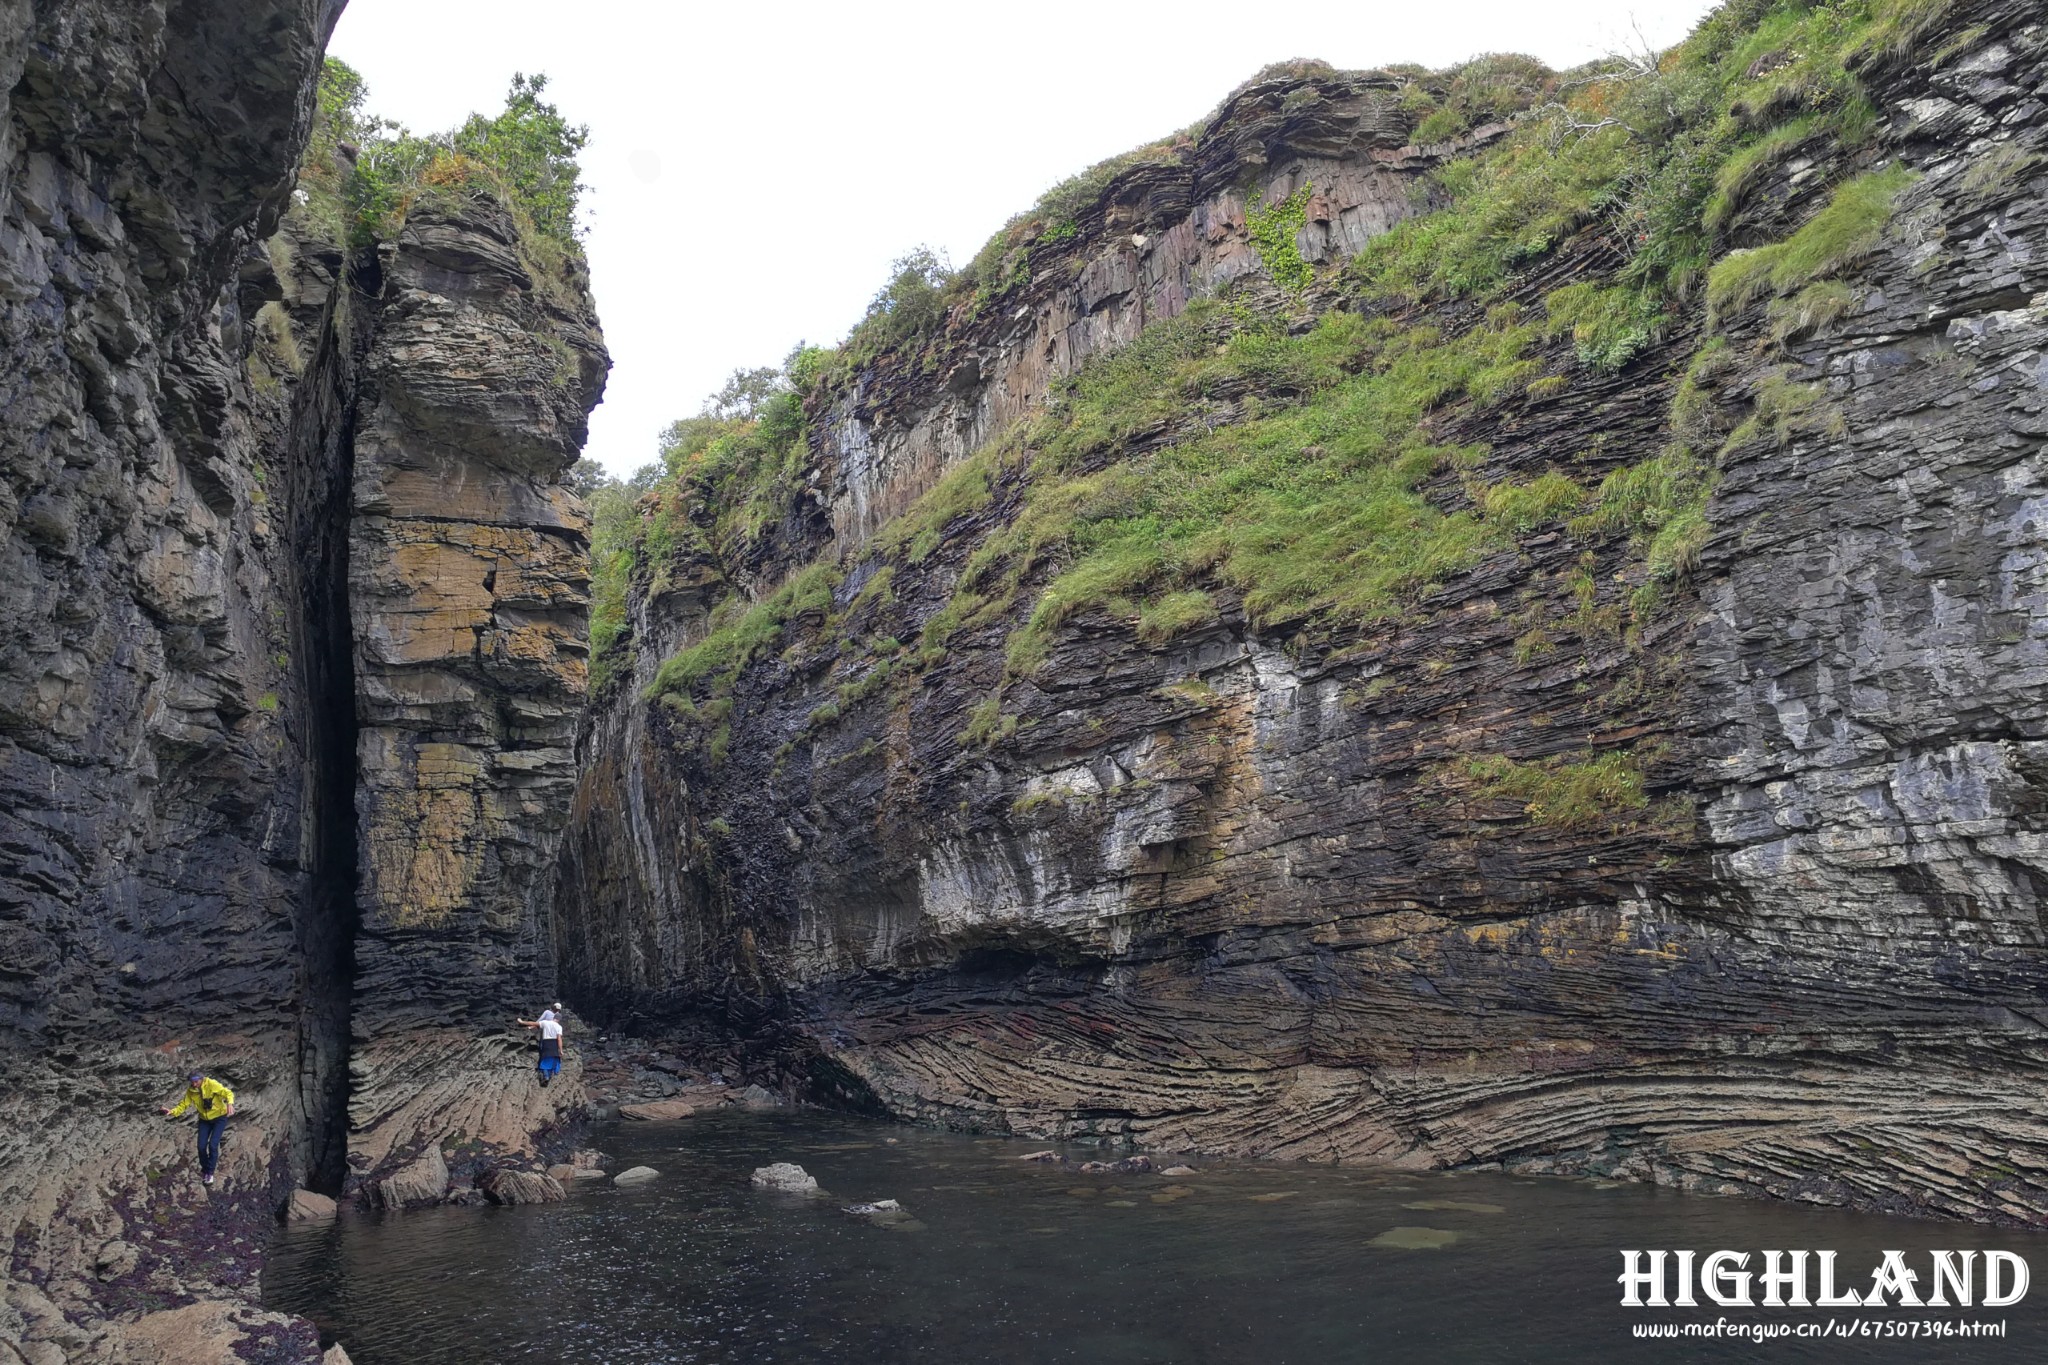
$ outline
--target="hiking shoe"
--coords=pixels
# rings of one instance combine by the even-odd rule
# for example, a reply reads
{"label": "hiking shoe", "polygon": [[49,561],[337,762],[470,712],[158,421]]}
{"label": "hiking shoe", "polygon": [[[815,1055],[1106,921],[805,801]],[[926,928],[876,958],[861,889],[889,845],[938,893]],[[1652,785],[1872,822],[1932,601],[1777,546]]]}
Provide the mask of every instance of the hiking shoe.
{"label": "hiking shoe", "polygon": [[202,1175],[202,1184],[210,1185],[214,1183],[214,1175],[211,1173],[206,1173]]}

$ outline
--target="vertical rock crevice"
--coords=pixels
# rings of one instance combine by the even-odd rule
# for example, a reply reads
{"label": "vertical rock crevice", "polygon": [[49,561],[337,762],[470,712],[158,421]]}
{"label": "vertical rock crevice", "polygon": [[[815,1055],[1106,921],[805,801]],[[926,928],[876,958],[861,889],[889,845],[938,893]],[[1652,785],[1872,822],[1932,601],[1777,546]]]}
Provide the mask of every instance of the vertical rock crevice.
{"label": "vertical rock crevice", "polygon": [[306,1187],[331,1195],[341,1194],[347,1173],[349,1069],[359,854],[355,809],[357,724],[353,633],[347,589],[358,367],[378,281],[375,253],[361,253],[318,311],[317,348],[294,394],[286,441],[292,553],[293,659],[306,714],[303,854],[310,890],[297,922],[300,969],[299,1077],[304,1122],[294,1156]]}

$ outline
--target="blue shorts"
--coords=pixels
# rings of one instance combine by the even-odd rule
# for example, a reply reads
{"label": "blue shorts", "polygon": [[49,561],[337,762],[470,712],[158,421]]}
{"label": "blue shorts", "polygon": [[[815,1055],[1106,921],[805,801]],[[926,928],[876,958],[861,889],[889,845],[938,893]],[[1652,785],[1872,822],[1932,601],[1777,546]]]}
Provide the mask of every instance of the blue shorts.
{"label": "blue shorts", "polygon": [[553,1076],[559,1073],[561,1065],[561,1059],[557,1056],[544,1056],[539,1059],[537,1066],[539,1072],[544,1075]]}

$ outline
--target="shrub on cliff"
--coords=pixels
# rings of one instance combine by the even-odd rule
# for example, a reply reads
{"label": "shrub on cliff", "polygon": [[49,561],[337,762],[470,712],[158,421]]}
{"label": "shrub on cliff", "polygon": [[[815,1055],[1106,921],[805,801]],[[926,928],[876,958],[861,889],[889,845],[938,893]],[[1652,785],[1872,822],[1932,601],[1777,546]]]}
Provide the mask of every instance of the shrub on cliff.
{"label": "shrub on cliff", "polygon": [[569,123],[545,96],[546,76],[514,74],[502,112],[489,118],[476,113],[450,133],[422,136],[367,112],[368,89],[360,74],[339,58],[328,57],[317,89],[315,118],[300,173],[301,208],[343,244],[358,246],[393,235],[421,195],[482,188],[516,211],[529,235],[573,250],[578,232],[575,217],[582,189],[578,156],[587,143],[587,128]]}

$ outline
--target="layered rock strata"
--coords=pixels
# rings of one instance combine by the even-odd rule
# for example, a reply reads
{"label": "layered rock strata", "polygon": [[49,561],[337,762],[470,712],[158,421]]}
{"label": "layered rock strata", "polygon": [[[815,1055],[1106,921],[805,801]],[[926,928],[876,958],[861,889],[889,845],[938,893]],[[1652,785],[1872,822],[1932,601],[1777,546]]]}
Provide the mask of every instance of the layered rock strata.
{"label": "layered rock strata", "polygon": [[[0,7],[0,548],[0,925],[0,1017],[11,1043],[0,1063],[0,1210],[11,1295],[0,1333],[83,1351],[256,1348],[315,1356],[310,1328],[245,1310],[274,1213],[299,1183],[338,1194],[445,1144],[456,1176],[519,1153],[579,1098],[574,1076],[543,1093],[510,1016],[537,1008],[546,851],[568,802],[570,738],[583,687],[584,522],[558,480],[577,453],[607,365],[579,265],[554,251],[538,269],[506,210],[488,196],[423,199],[391,242],[358,250],[290,211],[321,55],[339,0]],[[192,1065],[230,1081],[240,1100],[217,1186],[203,1192],[192,1175],[191,1132],[153,1117]],[[212,1306],[171,1323],[159,1309],[196,1296]]]}
{"label": "layered rock strata", "polygon": [[[166,1302],[165,1294],[245,1295],[297,1140],[317,1121],[300,1087],[297,924],[309,904],[316,802],[302,785],[315,702],[294,673],[291,522],[269,494],[283,474],[241,370],[253,305],[237,290],[240,264],[277,222],[310,115],[310,83],[339,5],[318,0],[242,4],[0,5],[0,543],[8,562],[0,582],[0,1027],[10,1042],[0,1063],[0,1209],[13,1307],[0,1326],[77,1351],[125,1331],[76,1323]],[[188,1063],[233,1075],[244,1107],[215,1200],[153,1178],[191,1165],[191,1133],[152,1118]]]}
{"label": "layered rock strata", "polygon": [[[1100,609],[1065,624],[1037,672],[1005,683],[1003,622],[967,631],[909,688],[868,688],[861,639],[911,640],[945,605],[968,559],[1021,505],[1011,483],[874,596],[861,540],[987,431],[965,366],[1001,348],[972,333],[958,362],[866,380],[897,395],[853,436],[838,413],[813,441],[815,495],[763,584],[817,553],[847,561],[838,639],[801,619],[721,697],[719,744],[643,694],[662,658],[700,636],[715,578],[681,562],[632,604],[632,669],[595,709],[560,877],[583,911],[556,921],[566,989],[618,1016],[732,1030],[822,1092],[931,1122],[1048,1137],[1102,1136],[1173,1149],[1620,1173],[1697,1187],[1998,1220],[2048,1217],[2048,1131],[2032,1098],[2043,1078],[2044,693],[2042,348],[2048,251],[2044,32],[2024,5],[1977,0],[1953,6],[1913,60],[1873,59],[1862,69],[1883,129],[1853,158],[1818,141],[1752,186],[1731,232],[1738,245],[1780,240],[1820,210],[1832,185],[1901,165],[1911,173],[1887,228],[1841,277],[1846,305],[1810,326],[1789,327],[1759,299],[1716,320],[1729,361],[1704,379],[1707,422],[1730,437],[1692,585],[1633,641],[1583,623],[1623,613],[1644,569],[1623,547],[1552,528],[1447,579],[1414,609],[1360,633],[1255,626],[1225,592],[1216,623],[1155,646]],[[1664,447],[1673,386],[1700,336],[1680,327],[1611,379],[1586,374],[1448,423],[1439,440],[1486,443],[1488,476],[1520,479],[1563,466],[1594,480]],[[1642,761],[1641,813],[1548,824],[1466,776],[1479,755],[1521,762],[1627,750]],[[1129,277],[1133,236],[1171,238],[1180,208],[1105,225],[1128,194],[1114,185],[1079,234],[1069,279]],[[1596,229],[1547,254],[1521,297],[1608,276],[1618,259]],[[1232,172],[1284,190],[1312,156],[1282,151]],[[998,687],[1011,721],[982,747],[959,738]],[[1064,294],[1016,325],[1072,335]],[[1367,139],[1334,157],[1361,175],[1386,165]]]}
{"label": "layered rock strata", "polygon": [[349,1161],[356,1176],[372,1176],[390,1157],[443,1141],[528,1150],[530,1135],[581,1101],[573,1070],[544,1092],[506,1029],[508,1007],[535,1014],[544,1006],[538,925],[553,884],[543,876],[574,788],[573,740],[587,681],[588,524],[580,504],[558,481],[578,456],[608,362],[581,276],[546,277],[509,213],[485,196],[452,206],[418,206],[382,259],[377,328],[363,358],[354,429],[348,574],[356,678],[360,928],[356,936]]}
{"label": "layered rock strata", "polygon": [[1490,124],[1440,144],[1414,145],[1399,100],[1402,81],[1376,72],[1253,83],[1232,95],[1214,114],[1209,131],[1189,158],[1140,167],[1115,179],[1087,217],[1087,252],[1075,254],[1067,270],[1042,270],[945,355],[940,384],[885,355],[819,422],[817,454],[832,476],[819,498],[840,554],[857,554],[876,529],[905,510],[953,464],[1043,404],[1054,386],[1089,359],[1134,340],[1148,325],[1183,313],[1189,301],[1265,279],[1260,254],[1248,231],[1248,215],[1305,194],[1298,251],[1309,264],[1337,262],[1441,197],[1427,172],[1500,136],[1506,125]]}

